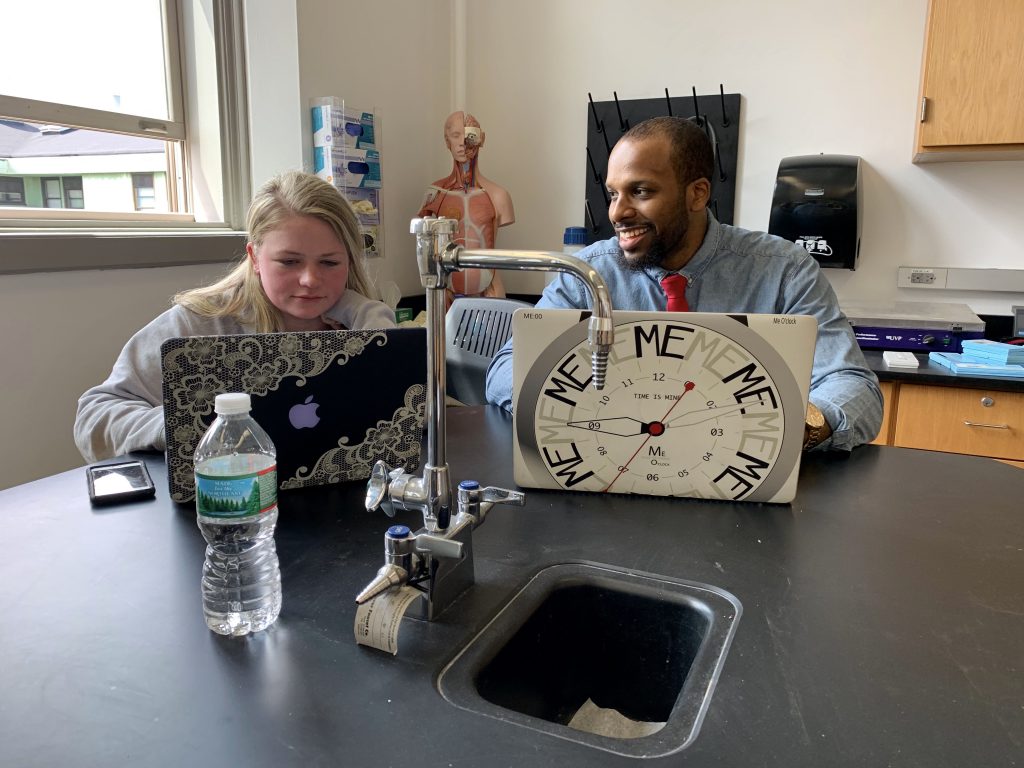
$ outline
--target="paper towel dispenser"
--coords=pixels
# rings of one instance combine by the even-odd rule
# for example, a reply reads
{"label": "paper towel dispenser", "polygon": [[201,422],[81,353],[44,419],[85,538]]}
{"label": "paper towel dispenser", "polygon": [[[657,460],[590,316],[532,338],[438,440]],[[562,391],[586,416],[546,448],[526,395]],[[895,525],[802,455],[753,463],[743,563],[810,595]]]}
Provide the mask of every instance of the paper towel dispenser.
{"label": "paper towel dispenser", "polygon": [[784,158],[780,163],[775,187],[768,232],[803,246],[822,266],[855,270],[859,259],[861,206],[861,158],[857,156],[820,154]]}

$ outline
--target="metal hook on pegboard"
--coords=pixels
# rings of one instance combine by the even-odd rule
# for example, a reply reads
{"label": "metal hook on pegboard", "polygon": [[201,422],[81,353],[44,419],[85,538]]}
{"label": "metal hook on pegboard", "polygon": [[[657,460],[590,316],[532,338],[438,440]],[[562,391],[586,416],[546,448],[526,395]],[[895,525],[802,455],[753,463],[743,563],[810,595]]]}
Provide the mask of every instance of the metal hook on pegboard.
{"label": "metal hook on pegboard", "polygon": [[620,133],[628,130],[630,126],[628,120],[624,120],[622,114],[619,101],[617,96],[617,92],[613,91],[613,96],[618,116]]}
{"label": "metal hook on pegboard", "polygon": [[594,119],[596,127],[596,132],[601,135],[604,131],[603,121],[599,120],[591,93],[588,92],[588,97],[590,109]]}
{"label": "metal hook on pegboard", "polygon": [[589,145],[586,149],[588,162],[591,169],[595,183],[599,184],[603,184],[603,179],[594,162],[592,154]]}
{"label": "metal hook on pegboard", "polygon": [[585,201],[585,214],[586,218],[590,223],[591,231],[596,233],[601,229],[594,217],[589,200]]}

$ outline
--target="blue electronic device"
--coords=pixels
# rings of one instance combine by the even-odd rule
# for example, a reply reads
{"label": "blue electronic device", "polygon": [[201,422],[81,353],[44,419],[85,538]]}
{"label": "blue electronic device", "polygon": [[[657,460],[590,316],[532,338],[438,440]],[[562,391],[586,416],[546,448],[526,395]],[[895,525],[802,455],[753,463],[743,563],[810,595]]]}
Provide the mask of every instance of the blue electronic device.
{"label": "blue electronic device", "polygon": [[983,339],[985,335],[985,323],[965,304],[934,302],[911,302],[877,303],[843,301],[841,307],[853,327],[856,339],[862,349],[921,351],[962,352],[961,342],[970,339]]}

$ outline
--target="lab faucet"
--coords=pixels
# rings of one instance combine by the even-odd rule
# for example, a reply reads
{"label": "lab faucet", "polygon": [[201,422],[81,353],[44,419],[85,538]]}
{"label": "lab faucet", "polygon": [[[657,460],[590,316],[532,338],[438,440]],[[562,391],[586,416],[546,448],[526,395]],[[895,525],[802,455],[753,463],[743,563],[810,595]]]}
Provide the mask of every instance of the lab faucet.
{"label": "lab faucet", "polygon": [[427,427],[426,458],[420,477],[377,461],[367,486],[365,507],[369,512],[381,507],[389,517],[397,510],[420,510],[424,527],[413,533],[406,525],[391,526],[385,534],[385,563],[371,582],[355,598],[359,605],[394,587],[409,583],[424,593],[424,599],[409,608],[409,615],[432,621],[474,581],[471,531],[482,523],[494,504],[524,505],[524,493],[496,487],[481,487],[475,479],[459,483],[456,512],[452,515],[452,492],[446,453],[445,293],[450,273],[466,268],[484,268],[529,271],[564,271],[579,277],[590,292],[593,310],[589,321],[588,338],[592,359],[592,385],[599,390],[604,388],[608,355],[614,336],[611,299],[603,279],[590,265],[574,256],[553,252],[486,249],[467,249],[453,241],[459,223],[452,219],[428,217],[412,219],[410,228],[417,241],[417,262],[426,297],[427,375],[425,422]]}

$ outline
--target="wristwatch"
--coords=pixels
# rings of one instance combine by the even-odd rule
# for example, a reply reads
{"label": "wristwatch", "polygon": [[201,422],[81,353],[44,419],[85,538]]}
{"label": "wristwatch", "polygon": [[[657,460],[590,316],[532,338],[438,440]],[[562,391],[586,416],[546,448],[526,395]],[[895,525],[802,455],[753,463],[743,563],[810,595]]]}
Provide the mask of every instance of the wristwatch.
{"label": "wristwatch", "polygon": [[807,408],[805,424],[803,450],[808,451],[828,437],[831,432],[831,429],[826,420],[823,414],[817,406],[809,402]]}

